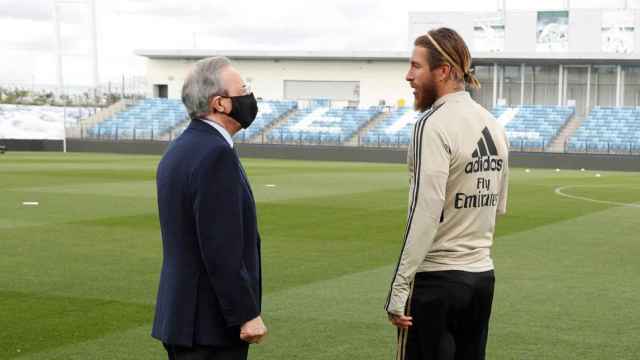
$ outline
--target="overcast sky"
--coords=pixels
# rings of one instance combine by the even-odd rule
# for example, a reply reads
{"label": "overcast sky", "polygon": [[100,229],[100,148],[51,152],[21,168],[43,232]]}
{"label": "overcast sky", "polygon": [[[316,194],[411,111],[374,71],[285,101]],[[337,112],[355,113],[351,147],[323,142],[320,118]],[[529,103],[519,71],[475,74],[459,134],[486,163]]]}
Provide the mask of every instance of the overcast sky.
{"label": "overcast sky", "polygon": [[[144,59],[133,55],[133,49],[169,49],[182,48],[256,50],[382,50],[395,51],[408,49],[408,12],[416,11],[497,11],[501,0],[454,0],[440,1],[418,0],[234,0],[230,1],[206,0],[173,1],[165,0],[96,0],[99,65],[100,81],[119,79],[123,74],[128,77],[144,75]],[[55,84],[55,66],[52,12],[53,0],[0,0],[0,83]],[[91,83],[90,61],[86,55],[89,47],[88,16],[85,6],[67,3],[60,6],[62,40],[66,54],[63,63],[65,83],[82,85]],[[508,0],[507,9],[559,9],[565,7],[569,0]],[[623,6],[627,3],[637,4],[639,0],[572,0],[571,7]]]}

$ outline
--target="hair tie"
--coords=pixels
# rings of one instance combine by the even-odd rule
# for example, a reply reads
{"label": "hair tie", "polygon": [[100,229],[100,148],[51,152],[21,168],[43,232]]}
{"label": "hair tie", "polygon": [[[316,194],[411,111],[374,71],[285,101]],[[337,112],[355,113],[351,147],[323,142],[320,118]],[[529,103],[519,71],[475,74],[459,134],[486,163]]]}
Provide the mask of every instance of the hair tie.
{"label": "hair tie", "polygon": [[427,31],[426,35],[439,52],[449,63],[452,66],[458,71],[464,75],[467,73],[455,62],[451,59],[451,58],[439,45],[432,37]]}

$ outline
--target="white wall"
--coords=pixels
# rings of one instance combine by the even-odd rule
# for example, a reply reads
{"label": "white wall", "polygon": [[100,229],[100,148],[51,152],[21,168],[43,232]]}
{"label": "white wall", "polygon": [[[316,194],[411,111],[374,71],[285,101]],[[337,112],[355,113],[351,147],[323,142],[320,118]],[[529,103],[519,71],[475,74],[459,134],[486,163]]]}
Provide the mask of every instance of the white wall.
{"label": "white wall", "polygon": [[[504,52],[477,52],[473,48],[473,27],[476,19],[483,14],[471,12],[449,12],[443,13],[427,12],[409,13],[409,49],[413,49],[413,40],[417,35],[422,34],[435,26],[448,26],[458,30],[470,47],[472,55],[477,64],[481,59],[488,59],[492,62],[500,59],[515,60],[531,63],[538,59],[556,60],[561,63],[565,60],[585,59],[585,64],[589,64],[591,60],[611,60],[640,61],[640,11],[634,9],[635,21],[635,48],[633,53],[627,54],[606,53],[602,51],[602,25],[603,9],[569,9],[569,26],[568,51],[560,52],[544,52],[536,51],[536,29],[538,12],[526,10],[508,11],[505,16]],[[245,58],[232,61],[246,79],[250,79],[256,95],[265,99],[284,99],[284,80],[358,81],[360,85],[360,106],[378,105],[379,100],[385,100],[387,104],[394,105],[402,98],[408,106],[412,104],[411,90],[404,79],[408,66],[408,58],[400,57],[396,60],[343,60],[332,59],[316,60],[312,59],[297,60],[265,57],[249,60]],[[147,59],[148,94],[153,95],[153,84],[167,84],[169,98],[179,98],[184,77],[194,60],[169,60]]]}
{"label": "white wall", "polygon": [[[598,9],[571,9],[569,16],[569,53],[597,53],[602,51],[602,21],[603,17],[602,10]],[[635,31],[637,35],[638,30]]]}
{"label": "white wall", "polygon": [[180,98],[181,96],[182,84],[190,66],[194,61],[182,60],[160,60],[146,59],[146,77],[148,85],[147,94],[149,96],[153,96],[153,84],[164,84],[168,85],[168,98]]}
{"label": "white wall", "polygon": [[554,58],[563,59],[578,59],[582,58],[599,59],[640,59],[640,10],[629,10],[635,18],[635,28],[634,37],[636,46],[632,54],[624,54],[606,53],[602,51],[602,26],[603,14],[612,10],[606,9],[587,9],[573,8],[569,10],[569,51],[552,53],[536,51],[536,28],[538,11],[526,10],[507,11],[504,16],[505,30],[505,42],[504,51],[499,53],[488,53],[478,52],[473,45],[474,36],[473,31],[473,24],[484,13],[474,12],[409,12],[409,44],[411,48],[416,37],[436,27],[443,26],[449,27],[460,33],[467,43],[474,58],[481,58],[485,57],[510,59],[511,58],[546,59]]}
{"label": "white wall", "polygon": [[449,12],[445,13],[429,12],[416,12],[409,14],[409,48],[413,48],[414,39],[431,29],[439,27],[448,27],[457,31],[467,42],[468,46],[472,47],[474,20],[479,13],[463,12]]}
{"label": "white wall", "polygon": [[536,49],[536,29],[537,17],[535,12],[527,12],[522,11],[509,13],[505,20],[505,51],[524,54],[529,53],[527,54],[535,53]]}
{"label": "white wall", "polygon": [[[404,79],[408,66],[408,60],[396,61],[364,61],[282,60],[237,60],[231,59],[234,65],[240,72],[245,79],[250,81],[256,96],[266,99],[284,99],[284,80],[360,81],[360,105],[364,106],[377,105],[382,98],[390,105],[396,105],[401,98],[410,106],[413,100],[412,90]],[[182,84],[190,66],[195,61],[189,60],[167,60],[147,59],[147,80],[149,85],[148,94],[152,95],[153,84],[167,84],[169,98],[180,98]]]}

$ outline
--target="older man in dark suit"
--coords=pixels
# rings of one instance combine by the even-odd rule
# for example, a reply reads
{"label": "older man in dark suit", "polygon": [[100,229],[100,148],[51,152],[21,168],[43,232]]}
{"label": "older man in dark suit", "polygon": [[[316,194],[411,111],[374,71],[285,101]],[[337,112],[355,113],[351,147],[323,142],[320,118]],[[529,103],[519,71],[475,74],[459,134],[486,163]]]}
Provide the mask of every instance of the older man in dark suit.
{"label": "older man in dark suit", "polygon": [[251,124],[258,112],[255,96],[246,87],[240,75],[225,57],[214,57],[198,61],[183,84],[182,99],[192,120],[186,130],[169,147],[158,166],[157,175],[158,204],[163,245],[163,259],[152,336],[162,341],[170,360],[203,359],[246,359],[250,343],[259,343],[268,332],[261,318],[261,274],[260,237],[258,231],[255,204],[248,180],[233,147],[232,135]]}

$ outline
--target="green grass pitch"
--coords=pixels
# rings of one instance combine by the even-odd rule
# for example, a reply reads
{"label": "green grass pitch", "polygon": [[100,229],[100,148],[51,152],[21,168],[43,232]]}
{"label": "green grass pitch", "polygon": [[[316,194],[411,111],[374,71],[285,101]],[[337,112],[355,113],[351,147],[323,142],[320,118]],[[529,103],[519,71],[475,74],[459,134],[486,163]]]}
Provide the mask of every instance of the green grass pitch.
{"label": "green grass pitch", "polygon": [[[0,156],[0,359],[81,359],[165,359],[161,345],[149,336],[161,260],[161,244],[156,210],[154,173],[159,157],[92,154],[10,153]],[[383,308],[393,266],[399,253],[406,216],[408,182],[405,165],[285,161],[243,159],[256,195],[264,251],[264,317],[271,334],[265,343],[251,348],[251,359],[368,360],[394,358],[395,330],[387,323]],[[488,359],[640,359],[640,206],[640,175],[636,173],[595,172],[512,169],[509,215],[499,220],[494,252],[497,282],[488,349]],[[39,206],[24,206],[28,201],[39,201]],[[558,187],[571,198],[555,193]]]}

